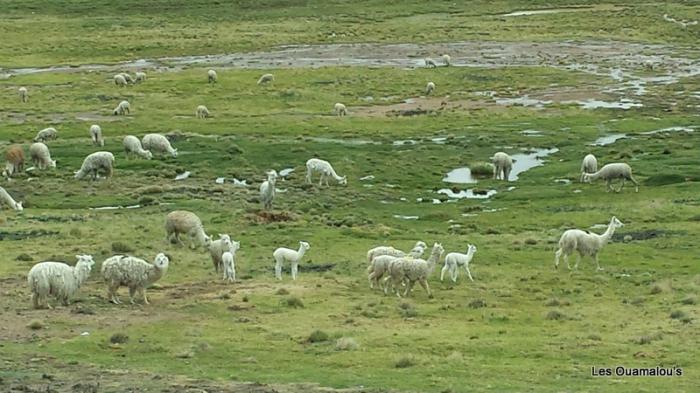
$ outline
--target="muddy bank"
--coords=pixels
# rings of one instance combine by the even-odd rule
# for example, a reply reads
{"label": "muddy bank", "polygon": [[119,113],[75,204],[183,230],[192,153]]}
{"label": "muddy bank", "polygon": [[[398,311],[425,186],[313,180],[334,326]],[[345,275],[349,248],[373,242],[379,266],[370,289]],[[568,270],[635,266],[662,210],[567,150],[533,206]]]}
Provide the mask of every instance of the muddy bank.
{"label": "muddy bank", "polygon": [[[607,66],[611,69],[622,66],[626,68],[643,68],[646,64],[679,69],[697,69],[699,62],[674,56],[674,48],[660,45],[619,42],[482,42],[468,41],[464,42],[415,44],[411,43],[395,44],[369,44],[297,45],[284,46],[270,51],[265,51],[197,56],[167,57],[152,59],[141,59],[114,64],[63,65],[41,68],[0,69],[0,74],[5,76],[52,72],[114,71],[133,69],[156,69],[160,71],[177,70],[189,66],[209,66],[258,69],[279,68],[309,68],[329,66],[353,66],[414,68],[425,67],[424,58],[444,53],[450,53],[452,65],[458,67],[494,67],[551,65],[597,73],[599,65]],[[693,48],[691,58],[696,59],[700,57]]]}

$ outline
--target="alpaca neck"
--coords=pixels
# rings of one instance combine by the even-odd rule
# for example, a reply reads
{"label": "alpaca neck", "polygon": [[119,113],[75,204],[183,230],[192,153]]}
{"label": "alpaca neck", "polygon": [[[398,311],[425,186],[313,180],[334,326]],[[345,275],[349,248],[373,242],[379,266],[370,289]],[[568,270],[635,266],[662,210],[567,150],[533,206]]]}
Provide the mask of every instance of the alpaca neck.
{"label": "alpaca neck", "polygon": [[615,230],[615,228],[612,221],[611,222],[606,230],[602,235],[598,235],[599,240],[601,244],[602,245],[606,244],[613,235]]}
{"label": "alpaca neck", "polygon": [[73,275],[76,283],[78,287],[85,281],[86,281],[90,274],[91,269],[87,265],[83,265],[81,264],[74,267],[73,271]]}
{"label": "alpaca neck", "polygon": [[297,252],[297,261],[301,260],[306,251],[305,248],[304,248],[300,246],[299,250]]}

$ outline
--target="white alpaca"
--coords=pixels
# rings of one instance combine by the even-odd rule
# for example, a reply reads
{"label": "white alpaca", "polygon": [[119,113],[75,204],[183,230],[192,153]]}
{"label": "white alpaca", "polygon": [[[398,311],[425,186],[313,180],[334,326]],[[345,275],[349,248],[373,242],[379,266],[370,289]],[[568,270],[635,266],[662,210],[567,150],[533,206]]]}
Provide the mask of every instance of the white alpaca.
{"label": "white alpaca", "polygon": [[328,186],[328,177],[333,177],[339,184],[343,185],[347,184],[347,176],[339,176],[328,161],[312,158],[306,162],[307,171],[306,176],[306,182],[310,184],[312,181],[312,174],[316,172],[320,173],[319,186],[322,186],[325,179],[325,185]]}
{"label": "white alpaca", "polygon": [[135,81],[133,77],[130,74],[126,73],[121,73],[118,75],[120,75],[126,80],[127,84],[133,84]]}
{"label": "white alpaca", "polygon": [[597,161],[596,157],[592,154],[588,154],[583,159],[581,167],[581,171],[580,182],[584,182],[584,175],[587,173],[593,173],[597,172]]}
{"label": "white alpaca", "polygon": [[166,137],[160,134],[150,133],[152,134],[146,134],[142,139],[142,144],[143,148],[152,152],[157,152],[163,154],[168,153],[174,158],[178,156],[178,152],[177,149],[173,148],[170,143]]}
{"label": "white alpaca", "polygon": [[223,253],[233,250],[232,249],[233,242],[228,234],[219,234],[219,239],[209,243],[208,247],[213,264],[217,273],[220,271],[223,263],[222,258]]}
{"label": "white alpaca", "polygon": [[432,82],[428,82],[426,86],[426,95],[428,95],[434,91],[435,89],[435,84]]}
{"label": "white alpaca", "polygon": [[130,105],[128,101],[124,100],[123,99],[113,111],[113,115],[123,115],[130,114]]}
{"label": "white alpaca", "polygon": [[208,70],[207,74],[208,76],[208,83],[216,83],[218,79],[218,76],[215,70]]}
{"label": "white alpaca", "polygon": [[142,158],[150,160],[153,156],[151,152],[147,150],[143,149],[141,142],[138,138],[132,135],[127,135],[123,140],[123,145],[124,149],[127,159],[132,155],[136,155]]}
{"label": "white alpaca", "polygon": [[450,66],[451,64],[451,57],[447,54],[443,54],[442,57],[443,61],[445,64],[445,66]]}
{"label": "white alpaca", "polygon": [[40,169],[45,169],[46,167],[55,168],[56,166],[56,160],[52,160],[48,146],[41,142],[36,142],[31,145],[29,150],[31,159],[34,165]]}
{"label": "white alpaca", "polygon": [[233,242],[231,247],[231,251],[227,251],[222,254],[223,274],[223,279],[233,283],[236,279],[235,260],[235,255],[236,251],[240,248],[240,242]]}
{"label": "white alpaca", "polygon": [[264,83],[266,84],[275,80],[273,74],[269,74],[269,73],[261,76],[257,82],[258,85],[260,85]]}
{"label": "white alpaca", "polygon": [[600,266],[598,260],[598,253],[607,243],[611,238],[616,228],[624,226],[617,218],[613,216],[605,232],[601,235],[577,229],[571,229],[564,232],[559,241],[559,248],[555,253],[555,268],[558,268],[560,256],[563,256],[568,268],[571,269],[568,258],[574,251],[578,251],[578,257],[574,269],[578,269],[577,268],[582,256],[591,256],[596,263],[598,270],[603,270]]}
{"label": "white alpaca", "polygon": [[116,255],[105,260],[102,265],[101,272],[108,289],[108,297],[109,301],[115,304],[122,304],[117,295],[117,291],[120,286],[125,286],[129,288],[130,303],[134,305],[134,296],[137,292],[142,294],[144,304],[149,304],[146,294],[146,288],[164,276],[168,270],[169,260],[165,254],[160,253],[155,256],[153,264],[151,264],[142,259],[131,256]]}
{"label": "white alpaca", "polygon": [[103,139],[101,127],[98,125],[92,125],[89,130],[89,131],[93,144],[103,147],[104,145],[104,139]]}
{"label": "white alpaca", "polygon": [[146,73],[142,72],[136,72],[135,75],[135,83],[141,83],[146,81],[147,77]]}
{"label": "white alpaca", "polygon": [[336,103],[334,106],[334,113],[338,116],[347,116],[348,113],[345,105],[341,103]]}
{"label": "white alpaca", "polygon": [[[28,283],[32,294],[31,298],[34,309],[42,307],[48,296],[56,297],[65,306],[69,305],[70,299],[80,287],[89,277],[94,262],[91,255],[75,255],[78,260],[75,266],[73,267],[61,262],[42,262],[34,265],[28,274]],[[50,309],[53,307],[46,301],[46,306]]]}
{"label": "white alpaca", "polygon": [[18,90],[19,95],[21,102],[25,103],[28,102],[28,91],[26,87],[20,87]]}
{"label": "white alpaca", "polygon": [[32,141],[37,142],[44,142],[49,140],[53,140],[58,138],[58,132],[55,128],[51,127],[40,130]]}
{"label": "white alpaca", "polygon": [[274,251],[273,256],[275,260],[275,275],[278,280],[282,280],[282,274],[281,274],[283,262],[288,260],[291,264],[291,271],[292,279],[296,281],[298,269],[298,265],[305,253],[310,247],[309,243],[300,240],[299,244],[299,248],[297,251],[286,248],[278,248]]}
{"label": "white alpaca", "polygon": [[470,280],[474,281],[469,269],[469,264],[477,250],[476,246],[469,244],[468,249],[466,254],[453,252],[446,255],[444,267],[443,267],[441,272],[440,281],[443,281],[445,272],[449,272],[453,282],[457,282],[458,271],[458,267],[464,266]]}
{"label": "white alpaca", "polygon": [[275,189],[277,177],[277,172],[273,170],[267,173],[268,176],[266,181],[263,182],[260,187],[260,200],[265,210],[270,210],[272,207],[272,203],[275,197]]}
{"label": "white alpaca", "polygon": [[431,58],[427,58],[423,61],[425,61],[425,66],[428,68],[435,68],[437,67],[437,63]]}
{"label": "white alpaca", "polygon": [[210,113],[206,106],[202,105],[199,105],[196,109],[196,117],[199,118],[204,119],[210,117]]}
{"label": "white alpaca", "polygon": [[90,154],[85,158],[79,171],[75,172],[74,178],[79,180],[84,178],[90,174],[92,180],[96,180],[99,172],[104,172],[105,177],[109,178],[113,175],[114,155],[110,152],[101,151]]}
{"label": "white alpaca", "polygon": [[494,166],[493,173],[493,179],[499,179],[506,181],[508,181],[510,173],[512,169],[513,161],[511,157],[507,154],[503,152],[497,152],[491,159]]}
{"label": "white alpaca", "polygon": [[167,215],[165,224],[166,234],[166,241],[171,242],[174,240],[181,244],[183,244],[179,236],[181,234],[185,234],[189,236],[191,241],[190,248],[196,248],[197,244],[208,247],[211,242],[211,237],[206,234],[201,221],[197,215],[192,212],[181,210],[171,212]]}
{"label": "white alpaca", "polygon": [[3,187],[0,187],[0,207],[4,204],[8,205],[11,208],[17,211],[23,211],[23,209],[22,202],[16,202],[10,195]]}
{"label": "white alpaca", "polygon": [[385,284],[384,290],[386,295],[390,287],[396,292],[397,296],[401,297],[398,287],[403,281],[407,282],[406,289],[403,296],[407,296],[411,292],[413,285],[417,282],[425,289],[431,299],[432,295],[427,280],[445,250],[440,243],[435,243],[432,248],[430,257],[426,260],[409,257],[398,258],[389,264],[389,276],[385,281],[390,281],[390,286]]}
{"label": "white alpaca", "polygon": [[119,87],[123,87],[127,85],[127,81],[123,75],[119,74],[114,76],[114,83]]}
{"label": "white alpaca", "polygon": [[420,258],[423,254],[427,246],[424,242],[418,241],[411,251],[407,254],[402,251],[392,247],[382,246],[376,247],[368,251],[367,256],[369,264],[367,271],[370,284],[370,288],[374,288],[375,285],[379,284],[379,280],[387,273],[391,262],[395,259],[402,257],[409,256],[412,258]]}
{"label": "white alpaca", "polygon": [[[600,170],[594,173],[587,173],[583,175],[584,182],[589,183],[595,180],[600,179],[606,180],[606,191],[608,192],[612,190],[616,192],[620,192],[624,186],[626,180],[632,181],[635,185],[635,192],[638,192],[639,188],[639,184],[632,176],[632,169],[627,163],[612,163],[611,164],[607,164]],[[611,181],[615,179],[621,179],[622,181],[620,186],[616,191],[611,185]]]}

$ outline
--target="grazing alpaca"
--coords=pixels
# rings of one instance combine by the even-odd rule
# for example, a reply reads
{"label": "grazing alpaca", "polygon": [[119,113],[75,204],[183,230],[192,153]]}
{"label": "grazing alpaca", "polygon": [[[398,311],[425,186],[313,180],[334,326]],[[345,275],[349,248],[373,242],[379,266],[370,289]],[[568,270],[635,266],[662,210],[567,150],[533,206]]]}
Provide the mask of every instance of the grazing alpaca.
{"label": "grazing alpaca", "polygon": [[574,269],[577,269],[579,263],[582,256],[591,256],[596,263],[598,270],[603,270],[600,266],[598,260],[598,253],[602,248],[610,239],[614,233],[615,229],[625,225],[613,216],[606,231],[601,235],[577,229],[572,229],[565,231],[559,241],[559,248],[555,254],[555,268],[558,268],[560,256],[563,256],[568,268],[571,269],[568,258],[574,251],[578,251],[578,257]]}

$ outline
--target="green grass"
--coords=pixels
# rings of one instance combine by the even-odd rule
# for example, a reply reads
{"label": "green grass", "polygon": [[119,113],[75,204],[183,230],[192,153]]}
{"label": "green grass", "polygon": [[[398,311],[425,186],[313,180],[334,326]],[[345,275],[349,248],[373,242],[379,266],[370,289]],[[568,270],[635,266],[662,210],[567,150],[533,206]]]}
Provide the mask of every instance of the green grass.
{"label": "green grass", "polygon": [[[2,381],[27,381],[46,373],[71,382],[110,370],[129,370],[130,382],[147,388],[163,379],[195,378],[220,384],[243,380],[268,384],[313,383],[336,388],[432,392],[493,391],[693,391],[698,345],[697,310],[700,270],[695,262],[700,223],[698,219],[698,130],[645,136],[644,132],[674,126],[698,126],[697,101],[682,92],[700,91],[698,76],[670,85],[649,85],[642,109],[585,111],[574,105],[553,104],[541,109],[498,105],[476,92],[497,91],[500,96],[536,95],[553,89],[605,90],[610,78],[540,66],[501,68],[442,67],[435,70],[349,67],[274,69],[275,83],[264,88],[254,85],[263,70],[222,69],[217,85],[206,84],[206,67],[152,73],[144,84],[118,89],[107,72],[42,73],[0,80],[0,145],[28,144],[39,129],[52,125],[59,130],[59,140],[47,142],[59,168],[22,176],[0,184],[27,208],[22,213],[0,210],[2,354],[7,363],[0,371]],[[475,2],[467,8],[453,2],[366,2],[361,6],[344,2],[179,2],[69,2],[60,7],[44,1],[7,1],[5,18],[14,22],[0,46],[4,66],[93,63],[151,56],[214,53],[265,48],[276,44],[329,42],[327,32],[358,31],[332,41],[422,42],[472,39],[511,40],[609,39],[686,44],[697,38],[697,26],[681,32],[657,18],[666,12],[682,19],[697,19],[697,7],[687,3],[622,4],[612,12],[587,11],[508,19],[494,15],[521,9],[571,6],[571,2]],[[382,243],[409,250],[416,241],[441,242],[447,251],[465,252],[467,243],[479,247],[470,268],[474,283],[462,271],[456,284],[431,277],[432,300],[418,286],[408,300],[370,290],[366,277],[366,250]],[[451,169],[485,163],[494,153],[553,147],[560,150],[510,184],[481,177],[477,184],[456,187],[498,190],[491,199],[432,204]],[[99,274],[100,263],[114,252],[131,252],[148,260],[161,251],[172,257],[168,274],[148,292],[151,306],[109,305]],[[25,275],[34,263],[47,260],[73,261],[81,252],[93,254],[98,264],[72,307],[31,311]],[[166,244],[163,226],[166,213],[179,208],[197,212],[209,234],[227,233],[242,243],[236,259],[238,283],[228,284],[213,272],[207,252]],[[608,243],[600,254],[602,273],[586,258],[575,272],[553,266],[557,241],[564,229],[607,223],[614,214],[625,224],[616,234],[633,240]],[[452,101],[474,104],[420,117],[361,116],[357,107],[393,105],[420,94],[429,79]],[[604,183],[578,184],[581,157],[590,152],[602,163],[628,161],[641,184],[639,192],[606,193]],[[72,177],[86,155],[99,149],[90,144],[88,128],[99,123],[116,158],[115,176],[109,181],[75,181]],[[120,144],[124,134],[175,133],[179,157],[126,161]],[[290,220],[264,222],[256,192],[268,169],[296,168],[288,179],[279,181],[275,210]],[[590,368],[671,365],[685,368],[683,378],[592,378]],[[297,281],[291,281],[287,265],[282,283],[274,279],[272,253],[277,246],[295,247],[301,239],[310,243]],[[304,185],[304,162],[315,155],[329,161],[349,185],[324,188]],[[608,146],[589,146],[598,136],[620,132],[631,136]],[[132,102],[132,115],[113,118],[111,111],[122,98]],[[219,176],[248,180],[249,188],[215,184]],[[340,119],[331,114],[334,102],[345,102],[351,115]],[[194,109],[204,103],[215,117],[205,120],[194,119]],[[30,103],[18,103],[17,87],[29,87]],[[29,44],[28,37],[51,27],[53,35]],[[138,209],[94,210],[90,207],[144,205]],[[184,170],[193,172],[187,181],[173,180]],[[392,141],[414,139],[418,144],[395,146]],[[525,129],[542,131],[537,138],[520,133]],[[434,137],[447,137],[445,145],[432,142]],[[396,215],[420,217],[405,221]]]}

